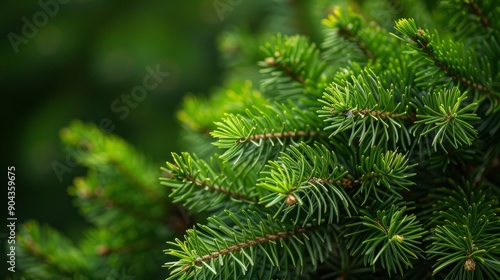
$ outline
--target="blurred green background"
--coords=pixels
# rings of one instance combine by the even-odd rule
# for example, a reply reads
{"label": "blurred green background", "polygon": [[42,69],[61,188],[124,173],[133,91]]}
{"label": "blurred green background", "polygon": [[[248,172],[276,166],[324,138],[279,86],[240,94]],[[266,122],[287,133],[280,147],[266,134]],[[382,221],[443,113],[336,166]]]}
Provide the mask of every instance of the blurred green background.
{"label": "blurred green background", "polygon": [[[2,102],[4,127],[2,140],[4,168],[12,165],[16,167],[16,212],[18,228],[25,220],[32,219],[49,224],[71,237],[78,238],[85,223],[72,203],[72,199],[67,193],[67,188],[75,177],[85,174],[85,170],[79,166],[57,176],[53,166],[59,163],[67,166],[66,159],[68,153],[60,143],[59,130],[75,119],[97,123],[104,119],[112,121],[113,133],[118,134],[160,165],[170,158],[170,152],[184,150],[178,136],[179,125],[175,119],[175,114],[183,95],[188,92],[205,92],[222,82],[224,72],[216,45],[217,37],[230,26],[242,24],[249,26],[255,25],[266,11],[267,1],[243,1],[220,17],[215,9],[213,0],[169,1],[100,1],[78,0],[69,1],[44,0],[39,1],[3,1],[0,5],[1,38],[0,43],[0,90],[5,98]],[[134,108],[130,108],[129,115],[122,119],[122,113],[111,108],[113,102],[121,102],[121,94],[130,94],[133,88],[142,84],[143,78],[148,74],[146,67],[155,68],[170,74]],[[0,230],[3,251],[5,249],[7,228]],[[239,1],[221,1],[235,3]]]}

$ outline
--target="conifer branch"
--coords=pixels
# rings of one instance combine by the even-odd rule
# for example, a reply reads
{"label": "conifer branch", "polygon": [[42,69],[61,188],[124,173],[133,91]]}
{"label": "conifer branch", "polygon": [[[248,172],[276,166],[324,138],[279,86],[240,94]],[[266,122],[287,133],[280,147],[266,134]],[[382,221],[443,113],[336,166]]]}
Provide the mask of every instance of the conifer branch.
{"label": "conifer branch", "polygon": [[[290,77],[295,81],[300,82],[298,83],[304,84],[305,82],[304,78],[299,74],[293,72],[292,68],[288,65],[284,63],[277,62],[275,58],[271,57],[269,57],[265,59],[266,66],[267,65],[276,68],[276,69],[284,71],[285,75]],[[274,56],[278,57],[280,56],[280,52],[275,52]]]}
{"label": "conifer branch", "polygon": [[355,65],[358,63],[365,65],[369,60],[374,66],[377,62],[384,64],[388,61],[385,60],[391,56],[390,49],[399,48],[394,40],[388,36],[386,31],[373,23],[366,24],[364,19],[359,15],[350,11],[344,11],[337,6],[329,16],[321,22],[326,27],[324,31],[326,37],[322,47],[324,51],[323,55],[325,59],[333,62],[342,67]]}
{"label": "conifer branch", "polygon": [[[178,257],[178,261],[164,264],[171,269],[171,278],[183,278],[187,279],[201,277],[213,278],[215,275],[224,278],[255,274],[265,266],[274,271],[288,268],[279,268],[283,265],[303,266],[306,258],[296,254],[306,246],[308,258],[312,266],[316,266],[325,259],[326,255],[332,250],[331,241],[331,231],[329,225],[297,227],[289,223],[283,223],[262,212],[243,211],[236,213],[225,211],[224,215],[209,217],[209,225],[199,225],[199,229],[188,230],[184,241],[168,242],[172,247],[165,253]],[[258,279],[269,279],[273,278],[273,273],[262,275]],[[277,250],[278,245],[286,250]]]}
{"label": "conifer branch", "polygon": [[[400,19],[396,24],[396,28],[405,38],[397,37],[407,43],[414,49],[433,63],[437,70],[429,72],[424,75],[431,76],[440,72],[453,80],[455,84],[472,90],[490,98],[496,103],[500,102],[500,94],[492,89],[491,84],[492,79],[488,62],[483,59],[479,59],[462,44],[456,43],[449,41],[449,43],[441,42],[436,39],[437,35],[432,36],[429,32],[417,27],[413,19]],[[476,71],[480,65],[482,72]],[[464,65],[471,65],[467,68],[462,66]],[[448,50],[453,48],[453,52]]]}
{"label": "conifer branch", "polygon": [[237,140],[236,139],[237,143],[242,143],[248,141],[258,141],[263,140],[263,141],[271,139],[276,139],[297,138],[301,138],[305,137],[310,138],[314,138],[318,136],[320,137],[324,137],[324,134],[313,131],[285,131],[283,132],[277,132],[262,134],[255,134],[248,137],[244,137]]}
{"label": "conifer branch", "polygon": [[348,232],[346,235],[349,239],[346,247],[351,250],[355,256],[359,253],[364,254],[364,260],[374,267],[378,261],[388,272],[390,276],[392,272],[403,274],[403,265],[407,268],[412,266],[412,259],[422,258],[420,243],[425,232],[414,214],[409,215],[405,215],[406,207],[399,207],[391,200],[383,202],[375,202],[365,209],[359,211],[363,215],[359,217],[360,221],[348,224],[347,227]]}
{"label": "conifer branch", "polygon": [[269,195],[263,197],[260,201],[268,207],[278,204],[280,206],[274,217],[280,216],[282,221],[288,220],[291,215],[294,222],[304,225],[312,222],[320,225],[325,219],[330,223],[338,221],[342,208],[349,216],[353,203],[341,183],[347,177],[347,173],[338,162],[335,154],[322,145],[317,144],[313,146],[300,144],[296,147],[292,146],[275,161],[268,162],[265,170],[261,172],[263,176],[256,186],[271,191]]}
{"label": "conifer branch", "polygon": [[345,39],[354,43],[363,53],[367,59],[374,59],[374,58],[373,54],[369,51],[365,44],[348,29],[348,27],[342,27],[338,29],[338,34],[345,38]]}
{"label": "conifer branch", "polygon": [[[222,256],[235,252],[237,252],[246,248],[253,247],[270,242],[276,242],[282,239],[293,237],[299,237],[311,228],[298,228],[293,231],[283,232],[277,232],[263,236],[254,236],[253,238],[229,247],[228,248],[224,248],[219,251],[212,252],[208,254],[201,257],[195,258],[193,266],[202,262],[207,262],[213,259],[216,259]],[[182,269],[183,270],[190,268],[190,264],[185,264]]]}
{"label": "conifer branch", "polygon": [[435,218],[432,224],[437,224],[433,230],[430,238],[432,242],[429,246],[427,252],[430,258],[437,259],[433,267],[435,274],[452,265],[449,275],[463,276],[473,272],[477,275],[482,275],[490,279],[497,279],[500,266],[494,259],[500,258],[500,251],[497,246],[500,242],[500,222],[498,200],[494,198],[487,198],[483,192],[484,186],[476,185],[466,181],[461,185],[451,181],[452,187],[440,188],[433,195],[439,198],[436,205]]}
{"label": "conifer branch", "polygon": [[266,155],[255,162],[264,162],[277,156],[279,152],[286,148],[288,145],[301,142],[328,141],[327,136],[320,132],[321,126],[321,122],[314,111],[310,108],[306,109],[298,108],[290,99],[288,103],[275,103],[259,108],[253,108],[246,110],[245,115],[229,115],[221,122],[217,122],[217,129],[211,134],[219,140],[213,145],[226,150],[221,156],[224,160],[239,163],[242,158],[255,159],[262,155]]}
{"label": "conifer branch", "polygon": [[[156,217],[147,212],[142,211],[136,207],[132,207],[128,204],[115,199],[111,196],[105,194],[105,190],[100,186],[94,187],[89,187],[95,183],[92,179],[80,178],[76,178],[74,182],[75,187],[76,191],[75,193],[80,199],[85,201],[85,203],[94,203],[103,205],[102,211],[109,211],[109,208],[115,207],[124,213],[128,214],[132,217],[139,221],[147,221],[152,224],[165,224],[166,220],[164,216],[160,217]],[[90,219],[94,219],[91,216]]]}
{"label": "conifer branch", "polygon": [[[174,179],[181,181],[187,181],[192,183],[202,190],[207,191],[218,193],[221,193],[228,197],[233,198],[237,200],[244,200],[250,203],[258,203],[258,201],[241,193],[236,192],[228,189],[226,187],[208,183],[207,181],[203,181],[191,175],[186,175],[182,178],[178,177],[174,177],[174,175],[170,172],[168,174],[169,178]],[[174,168],[179,169],[179,167],[174,165],[169,165]]]}
{"label": "conifer branch", "polygon": [[[438,68],[444,72],[449,76],[455,80],[455,82],[465,84],[466,86],[490,96],[494,95],[493,91],[487,87],[479,83],[473,81],[468,77],[464,76],[459,72],[455,70],[453,66],[448,64],[448,62],[442,59],[436,55],[433,49],[430,45],[430,38],[428,34],[422,29],[418,29],[413,40],[415,41],[417,45],[430,59]],[[500,97],[496,96],[494,97],[498,99]]]}
{"label": "conifer branch", "polygon": [[465,145],[471,145],[478,132],[469,122],[479,119],[474,112],[477,105],[475,102],[462,107],[462,103],[466,103],[467,93],[460,94],[459,88],[455,87],[450,90],[445,90],[422,97],[422,101],[416,101],[412,105],[417,108],[417,120],[411,130],[414,135],[418,135],[419,140],[423,137],[432,133],[434,138],[431,145],[437,150],[438,143],[442,149],[446,151],[446,147],[443,144],[444,140],[456,149],[460,146]]}
{"label": "conifer branch", "polygon": [[487,17],[483,12],[481,8],[473,1],[466,1],[464,0],[463,3],[464,4],[469,7],[473,14],[477,15],[483,27],[486,29],[490,27],[490,25],[489,21]]}
{"label": "conifer branch", "polygon": [[214,210],[226,209],[230,209],[229,205],[235,201],[246,202],[238,205],[241,207],[247,207],[258,203],[257,194],[254,188],[256,181],[256,176],[250,172],[255,172],[260,167],[235,166],[223,161],[217,156],[212,157],[209,163],[199,158],[194,154],[184,153],[180,155],[173,153],[174,163],[167,162],[167,168],[162,168],[168,176],[160,178],[161,184],[165,185],[171,188],[172,192],[170,196],[174,198],[174,202],[181,202],[185,205],[200,211],[208,209]]}
{"label": "conifer branch", "polygon": [[263,76],[261,84],[264,94],[274,100],[282,101],[291,99],[297,101],[297,105],[302,100],[319,96],[325,82],[323,76],[326,65],[321,61],[319,52],[314,43],[310,43],[305,37],[299,36],[283,36],[280,34],[270,39],[272,41],[261,48],[265,56],[264,61],[259,62]]}
{"label": "conifer branch", "polygon": [[325,126],[325,130],[333,130],[329,137],[350,131],[349,143],[352,144],[355,138],[360,144],[367,140],[370,145],[365,145],[366,149],[372,146],[382,144],[386,146],[392,145],[393,150],[399,145],[408,146],[411,140],[407,127],[414,121],[414,112],[410,111],[408,97],[406,92],[396,92],[393,87],[388,89],[384,88],[380,79],[372,71],[364,71],[358,76],[352,76],[347,80],[343,80],[331,84],[325,91],[323,97],[320,101],[325,105],[322,110],[318,110],[318,115],[331,125]]}

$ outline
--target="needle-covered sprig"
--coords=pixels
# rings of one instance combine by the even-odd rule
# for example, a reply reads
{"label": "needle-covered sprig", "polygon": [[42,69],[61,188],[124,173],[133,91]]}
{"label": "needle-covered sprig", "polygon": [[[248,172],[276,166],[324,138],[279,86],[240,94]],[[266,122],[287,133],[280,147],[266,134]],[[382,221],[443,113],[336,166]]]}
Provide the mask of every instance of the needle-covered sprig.
{"label": "needle-covered sprig", "polygon": [[399,146],[407,147],[411,140],[407,125],[414,121],[414,115],[408,105],[409,100],[408,93],[396,91],[393,87],[385,88],[380,79],[373,71],[363,71],[362,75],[349,77],[349,79],[330,84],[326,89],[321,101],[325,106],[317,113],[327,124],[324,130],[331,131],[330,138],[342,132],[349,133],[349,143],[351,144],[355,141],[360,143],[367,142],[366,148],[376,145],[382,145],[394,149]]}
{"label": "needle-covered sprig", "polygon": [[281,206],[275,216],[281,216],[281,220],[293,219],[294,223],[304,224],[313,222],[317,224],[328,222],[338,221],[341,215],[351,215],[352,202],[346,191],[347,186],[346,181],[350,181],[347,172],[338,162],[335,154],[322,145],[311,146],[300,143],[298,147],[293,146],[288,149],[275,161],[270,161],[264,170],[257,186],[267,190],[272,193],[261,198],[260,202],[267,207],[275,205]]}
{"label": "needle-covered sprig", "polygon": [[455,149],[465,145],[470,146],[477,135],[477,130],[473,127],[472,123],[480,119],[475,113],[478,103],[469,103],[467,100],[467,92],[461,93],[457,87],[454,87],[450,90],[444,90],[437,92],[433,92],[423,96],[420,100],[412,104],[417,110],[415,125],[411,129],[412,134],[418,137],[419,142],[423,138],[430,137],[432,140],[430,144],[436,152],[438,147],[446,151],[449,145]]}
{"label": "needle-covered sprig", "polygon": [[[250,207],[258,202],[258,193],[254,187],[257,178],[251,169],[233,166],[226,164],[216,155],[208,162],[188,153],[177,154],[173,152],[173,163],[167,162],[167,168],[161,168],[166,172],[166,176],[160,178],[161,184],[167,186],[172,191],[170,195],[175,203],[182,203],[183,205],[199,212],[207,210],[214,211],[228,209],[238,209]],[[235,205],[234,201],[240,202]]]}
{"label": "needle-covered sprig", "polygon": [[187,231],[183,241],[176,238],[176,242],[168,242],[171,248],[164,251],[168,254],[174,256],[179,260],[165,264],[171,271],[171,279],[272,279],[274,274],[281,270],[287,272],[282,278],[289,278],[293,275],[301,275],[306,265],[316,267],[325,260],[325,256],[331,251],[334,236],[332,233],[333,227],[307,225],[303,227],[299,227],[287,222],[281,222],[268,214],[261,214],[244,210],[238,213],[226,212],[220,215],[214,216],[208,219],[208,225],[200,225],[196,228]]}
{"label": "needle-covered sprig", "polygon": [[393,272],[403,274],[405,269],[412,267],[412,261],[423,257],[421,245],[425,233],[424,229],[414,214],[404,214],[408,210],[406,206],[397,206],[393,201],[389,200],[383,203],[377,202],[372,203],[369,207],[360,211],[361,216],[356,218],[358,221],[348,224],[346,237],[348,237],[347,249],[352,250],[353,255],[363,254],[365,264],[372,266],[375,271],[379,264],[384,269],[388,271],[389,275]]}
{"label": "needle-covered sprig", "polygon": [[500,256],[500,221],[497,197],[486,197],[484,190],[490,189],[480,184],[476,184],[466,181],[461,184],[453,183],[449,186],[438,189],[432,196],[438,198],[434,220],[430,223],[434,226],[430,239],[431,243],[428,248],[427,253],[430,258],[436,260],[432,270],[435,275],[443,270],[447,272],[447,279],[452,279],[472,277],[480,279],[497,279],[500,271],[500,262],[497,261]]}

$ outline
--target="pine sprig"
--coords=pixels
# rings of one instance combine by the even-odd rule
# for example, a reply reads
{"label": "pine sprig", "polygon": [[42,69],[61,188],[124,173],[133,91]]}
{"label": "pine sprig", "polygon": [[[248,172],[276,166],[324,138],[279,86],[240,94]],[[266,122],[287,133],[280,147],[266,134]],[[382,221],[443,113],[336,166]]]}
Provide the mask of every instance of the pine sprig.
{"label": "pine sprig", "polygon": [[432,259],[437,259],[433,267],[434,274],[451,266],[447,275],[447,279],[451,279],[472,277],[480,279],[497,279],[500,271],[500,264],[497,260],[500,256],[500,223],[498,198],[487,198],[483,191],[469,182],[464,182],[464,186],[454,183],[452,188],[443,188],[434,195],[441,199],[437,201],[434,223],[439,223],[433,230],[430,238],[432,242],[427,251],[427,255]]}
{"label": "pine sprig", "polygon": [[410,164],[407,156],[397,152],[392,151],[382,152],[381,148],[375,146],[370,149],[370,153],[366,155],[361,154],[356,174],[359,179],[355,181],[359,186],[354,195],[364,194],[363,202],[364,204],[372,194],[378,201],[383,201],[388,198],[393,197],[402,199],[401,191],[409,191],[408,187],[415,184],[409,178],[417,174],[409,172],[417,164]]}
{"label": "pine sprig", "polygon": [[448,14],[452,15],[449,21],[449,25],[452,26],[458,37],[467,40],[473,39],[477,40],[481,40],[488,36],[494,30],[500,27],[497,20],[500,15],[500,10],[494,0],[447,0],[445,1],[441,1],[441,7],[447,10]]}
{"label": "pine sprig", "polygon": [[325,122],[332,123],[325,127],[325,130],[333,130],[331,137],[342,132],[350,132],[349,144],[351,144],[355,141],[361,143],[366,141],[370,144],[364,146],[366,147],[383,144],[386,148],[389,146],[394,149],[399,145],[407,147],[411,140],[410,135],[406,126],[414,121],[414,115],[408,105],[409,98],[406,93],[395,92],[394,88],[385,88],[379,78],[374,73],[367,70],[363,74],[356,77],[351,77],[349,81],[342,80],[340,83],[333,83],[329,86],[320,101],[325,105],[322,109],[318,111],[319,117],[324,118]]}
{"label": "pine sprig", "polygon": [[217,128],[215,123],[221,120],[225,114],[236,114],[243,113],[246,108],[269,102],[252,86],[251,81],[238,81],[232,83],[225,89],[219,89],[212,93],[209,97],[188,95],[184,98],[182,110],[177,112],[177,117],[182,125],[183,130],[182,137],[187,146],[192,147],[192,152],[194,152],[201,158],[208,159],[215,153],[221,151],[210,143],[213,139],[210,133]]}
{"label": "pine sprig", "polygon": [[[172,191],[170,195],[175,203],[181,203],[185,206],[197,211],[231,209],[235,206],[239,206],[236,208],[249,207],[258,202],[257,193],[254,187],[256,182],[256,178],[251,170],[235,167],[228,164],[224,164],[218,156],[213,157],[209,163],[188,153],[177,154],[172,153],[173,163],[167,162],[167,168],[162,168],[163,171],[167,172],[167,176],[160,178],[161,184],[169,187]],[[235,201],[244,203],[234,203]]]}
{"label": "pine sprig", "polygon": [[[91,272],[91,264],[85,261],[85,255],[68,239],[54,229],[45,225],[41,225],[35,221],[29,221],[22,226],[17,240],[18,258],[22,264],[21,266],[28,275],[36,276],[40,279],[53,279],[53,275],[59,275],[59,279],[69,279],[73,277],[83,277]],[[79,271],[79,275],[74,275],[74,271]]]}
{"label": "pine sprig", "polygon": [[291,214],[294,223],[302,223],[302,227],[307,223],[322,224],[325,220],[330,224],[339,220],[342,208],[349,216],[353,204],[345,189],[344,180],[348,180],[347,173],[339,164],[334,153],[328,150],[325,146],[316,144],[311,146],[302,143],[297,147],[292,146],[275,161],[271,161],[267,164],[267,168],[261,173],[263,177],[259,179],[258,187],[268,190],[272,193],[261,198],[260,202],[269,207],[277,204],[281,206],[275,216],[282,216],[281,221],[286,221]]}
{"label": "pine sprig", "polygon": [[265,56],[265,61],[258,62],[261,67],[260,73],[264,76],[261,80],[261,89],[266,95],[273,100],[281,101],[288,100],[311,99],[313,100],[319,96],[326,82],[324,77],[325,63],[321,61],[319,51],[314,43],[309,43],[307,38],[300,36],[285,36],[278,34],[261,48]]}
{"label": "pine sprig", "polygon": [[467,96],[467,92],[461,93],[457,87],[454,87],[450,90],[443,90],[436,93],[429,93],[421,98],[421,102],[417,101],[411,104],[417,109],[417,113],[415,125],[410,129],[414,136],[418,135],[418,140],[430,134],[433,139],[431,145],[436,152],[438,145],[444,150],[447,149],[443,142],[447,143],[456,149],[464,145],[470,146],[477,135],[477,130],[469,123],[481,119],[474,113],[477,107],[477,103],[466,104]]}
{"label": "pine sprig", "polygon": [[412,262],[422,256],[421,241],[425,234],[424,230],[414,214],[409,215],[405,215],[406,207],[398,207],[393,204],[389,208],[390,200],[382,204],[375,202],[369,207],[360,211],[360,221],[354,222],[347,225],[348,232],[345,236],[349,238],[347,245],[347,249],[352,250],[352,255],[362,254],[364,257],[364,262],[372,266],[375,271],[377,263],[387,271],[390,277],[391,272],[403,274],[405,268],[412,267]]}
{"label": "pine sprig", "polygon": [[258,108],[248,109],[245,115],[229,115],[221,122],[216,123],[217,129],[210,134],[219,140],[213,145],[226,150],[221,156],[224,160],[238,162],[242,159],[249,161],[264,162],[277,156],[277,154],[289,145],[304,142],[311,142],[315,140],[327,139],[321,131],[320,122],[314,111],[301,109],[297,108],[291,101],[283,104],[275,103]]}
{"label": "pine sprig", "polygon": [[[395,36],[403,41],[418,54],[415,63],[420,63],[422,70],[418,74],[417,82],[420,82],[420,86],[427,88],[436,85],[440,86],[451,81],[454,85],[459,86],[465,90],[468,89],[475,94],[475,100],[481,101],[487,98],[492,104],[489,113],[498,108],[498,103],[500,100],[500,94],[493,89],[493,76],[489,59],[486,57],[480,57],[473,51],[468,48],[462,43],[449,40],[440,41],[437,32],[433,34],[428,31],[417,27],[416,22],[412,19],[401,19],[396,22],[396,30],[401,33],[403,37]],[[463,66],[468,64],[468,68]],[[445,77],[445,79],[439,79]]]}
{"label": "pine sprig", "polygon": [[[296,266],[301,269],[305,266],[306,259],[315,267],[325,259],[325,255],[331,250],[331,239],[325,227],[316,228],[311,226],[298,228],[288,223],[282,223],[269,215],[245,211],[239,213],[225,212],[224,217],[214,216],[209,219],[209,225],[199,225],[199,229],[187,230],[184,242],[178,239],[174,242],[168,242],[173,247],[165,252],[180,259],[177,261],[164,264],[171,269],[171,279],[182,279],[200,278],[207,279],[227,279],[231,278],[240,279],[247,275],[259,275],[260,279],[271,279],[276,270],[288,270],[288,266]],[[271,274],[262,275],[263,270],[259,273],[259,267],[272,267]]]}
{"label": "pine sprig", "polygon": [[329,16],[322,21],[324,27],[324,35],[325,39],[322,45],[323,52],[322,55],[325,60],[336,67],[345,67],[355,63],[362,65],[378,62],[385,63],[389,57],[395,53],[394,48],[398,48],[397,42],[387,34],[387,31],[373,23],[367,24],[361,15],[348,11],[344,11],[337,6]]}

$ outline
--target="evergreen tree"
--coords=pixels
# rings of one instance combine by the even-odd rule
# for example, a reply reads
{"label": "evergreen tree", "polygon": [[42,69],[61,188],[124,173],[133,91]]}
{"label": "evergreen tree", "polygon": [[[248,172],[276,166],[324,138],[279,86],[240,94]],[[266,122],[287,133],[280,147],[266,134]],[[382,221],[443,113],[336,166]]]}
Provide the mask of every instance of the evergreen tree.
{"label": "evergreen tree", "polygon": [[[156,242],[169,240],[165,249],[169,279],[388,279],[500,279],[500,207],[498,203],[500,154],[500,4],[492,0],[450,0],[439,3],[440,17],[430,14],[436,7],[413,1],[366,1],[350,9],[323,1],[299,1],[309,18],[303,22],[320,21],[326,11],[320,33],[317,24],[306,25],[314,41],[303,35],[253,35],[245,30],[228,32],[221,39],[221,48],[232,63],[225,86],[207,97],[187,96],[179,115],[183,128],[183,136],[192,151],[173,155],[159,174],[120,139],[92,134],[92,127],[76,123],[62,133],[66,144],[87,147],[78,157],[91,170],[86,178],[77,179],[71,189],[83,211],[96,226],[82,245],[77,247],[55,232],[34,222],[24,225],[21,244],[28,263],[24,266],[34,275],[77,275],[82,279],[97,277],[94,273],[127,267],[136,275],[147,275],[159,264],[157,253],[166,246]],[[169,200],[183,206],[200,221],[181,236],[166,228]],[[253,57],[259,57],[260,79],[244,80],[233,73],[249,73]],[[287,21],[291,18],[285,11],[271,16]],[[391,18],[376,16],[373,9],[389,13]],[[263,42],[258,51],[255,42]],[[64,255],[67,262],[56,260]],[[113,260],[102,261],[111,254]],[[154,182],[159,175],[161,184]]]}

